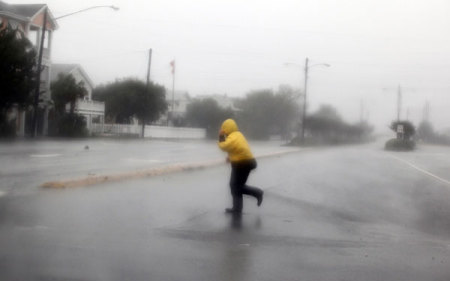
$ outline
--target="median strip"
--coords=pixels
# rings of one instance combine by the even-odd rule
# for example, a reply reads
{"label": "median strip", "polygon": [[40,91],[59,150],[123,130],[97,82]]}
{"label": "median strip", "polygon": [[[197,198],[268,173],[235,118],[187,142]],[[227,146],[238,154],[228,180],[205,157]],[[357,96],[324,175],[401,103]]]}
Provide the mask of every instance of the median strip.
{"label": "median strip", "polygon": [[[194,171],[221,165],[226,162],[223,160],[215,160],[211,161],[207,161],[198,163],[177,164],[161,167],[137,171],[133,171],[106,175],[91,176],[77,179],[45,182],[39,187],[48,188],[67,188],[80,187],[104,183],[121,181],[135,179],[158,176],[180,172],[189,171]],[[290,150],[276,152],[257,155],[257,159],[280,156],[286,154],[302,151],[299,149],[292,149]]]}

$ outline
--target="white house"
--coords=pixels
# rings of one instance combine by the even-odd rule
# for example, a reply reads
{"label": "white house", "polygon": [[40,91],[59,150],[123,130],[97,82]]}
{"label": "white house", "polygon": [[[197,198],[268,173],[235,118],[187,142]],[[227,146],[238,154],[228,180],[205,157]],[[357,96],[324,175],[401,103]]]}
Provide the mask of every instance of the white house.
{"label": "white house", "polygon": [[207,98],[215,100],[220,107],[224,109],[228,109],[229,108],[234,112],[238,112],[239,110],[234,104],[235,100],[227,95],[228,94],[214,94],[212,95],[202,95],[196,96],[196,98],[201,99],[207,99]]}
{"label": "white house", "polygon": [[173,97],[171,91],[166,93],[166,101],[168,105],[168,109],[166,113],[156,122],[156,124],[165,125],[169,124],[170,125],[176,124],[176,122],[185,117],[187,109],[187,105],[191,103],[191,99],[189,93],[185,91],[175,91]]}
{"label": "white house", "polygon": [[87,95],[82,99],[78,99],[75,106],[75,113],[85,116],[88,130],[91,132],[93,123],[99,123],[103,124],[104,122],[105,106],[104,102],[92,101],[92,92],[94,88],[94,84],[81,66],[77,64],[52,64],[51,69],[51,81],[57,81],[59,74],[69,75],[68,74],[72,75],[77,83],[81,81],[84,85],[87,91]]}

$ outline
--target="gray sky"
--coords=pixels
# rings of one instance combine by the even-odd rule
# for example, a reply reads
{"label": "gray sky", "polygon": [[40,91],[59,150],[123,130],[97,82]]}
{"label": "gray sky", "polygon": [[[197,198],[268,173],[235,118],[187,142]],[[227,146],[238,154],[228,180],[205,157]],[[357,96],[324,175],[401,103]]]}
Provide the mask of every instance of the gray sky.
{"label": "gray sky", "polygon": [[[80,63],[96,84],[111,82],[117,78],[134,77],[145,79],[149,47],[153,49],[151,79],[171,90],[172,80],[169,63],[173,59],[177,60],[176,89],[188,91],[192,95],[223,93],[233,96],[243,96],[250,90],[268,88],[276,89],[281,83],[303,88],[303,66],[305,58],[309,56],[310,64],[323,63],[331,64],[330,68],[317,66],[310,69],[308,95],[311,111],[324,103],[335,105],[346,120],[352,122],[359,119],[361,100],[364,104],[365,114],[378,130],[385,128],[396,115],[396,94],[399,83],[403,88],[403,119],[408,108],[410,120],[417,124],[422,119],[424,103],[429,100],[431,108],[431,120],[437,129],[449,128],[450,112],[450,38],[450,0],[291,0],[268,1],[262,0],[155,0],[151,1],[135,0],[80,0],[74,1],[48,0],[47,3],[55,17],[94,5],[117,5],[121,10],[96,9],[61,19],[53,40],[53,61],[59,63]],[[9,1],[9,3],[42,3],[34,0]],[[285,62],[298,63],[299,67],[285,67]]]}

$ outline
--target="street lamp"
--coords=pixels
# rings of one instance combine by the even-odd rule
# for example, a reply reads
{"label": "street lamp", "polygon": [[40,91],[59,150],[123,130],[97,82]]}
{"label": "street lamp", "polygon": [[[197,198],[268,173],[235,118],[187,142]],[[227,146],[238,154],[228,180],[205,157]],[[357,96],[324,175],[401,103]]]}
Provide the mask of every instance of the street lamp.
{"label": "street lamp", "polygon": [[59,19],[75,14],[83,12],[89,10],[97,8],[110,8],[114,10],[114,11],[118,11],[120,9],[117,7],[112,5],[108,6],[109,5],[101,5],[99,6],[94,6],[90,7],[77,11],[64,15],[57,17],[54,19]]}
{"label": "street lamp", "polygon": [[[43,51],[47,22],[48,12],[48,8],[49,7],[45,6],[44,14],[42,31],[40,44],[39,49],[38,61],[37,70],[36,76],[37,76],[36,80],[36,84],[33,108],[34,106],[34,113],[32,122],[32,136],[35,137],[37,132],[37,112],[39,100],[40,90],[41,72]],[[55,20],[92,9],[99,8],[110,8],[116,11],[120,8],[110,5],[112,6],[94,6],[90,7],[77,11],[64,15],[54,18]]]}
{"label": "street lamp", "polygon": [[[301,123],[302,125],[300,134],[301,136],[301,143],[304,144],[304,137],[305,129],[307,102],[307,90],[308,72],[310,68],[317,66],[323,66],[328,67],[332,66],[330,64],[322,63],[317,64],[309,65],[309,60],[307,57],[305,61],[304,72],[304,93],[302,117]],[[293,63],[285,63],[286,66],[294,66],[301,67],[301,65]]]}

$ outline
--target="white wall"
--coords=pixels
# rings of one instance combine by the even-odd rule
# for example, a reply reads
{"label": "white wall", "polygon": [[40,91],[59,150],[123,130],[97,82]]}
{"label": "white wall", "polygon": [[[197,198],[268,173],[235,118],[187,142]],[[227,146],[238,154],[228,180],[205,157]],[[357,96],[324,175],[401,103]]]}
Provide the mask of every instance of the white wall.
{"label": "white wall", "polygon": [[[171,127],[147,125],[145,128],[145,137],[148,138],[176,139],[202,139],[206,138],[206,130],[201,128],[189,128]],[[110,124],[92,124],[92,133],[99,134],[124,135],[141,135],[142,126],[138,125]]]}
{"label": "white wall", "polygon": [[206,136],[206,130],[201,128],[184,128],[176,127],[154,126],[145,126],[145,137],[154,138],[177,139],[204,139]]}

